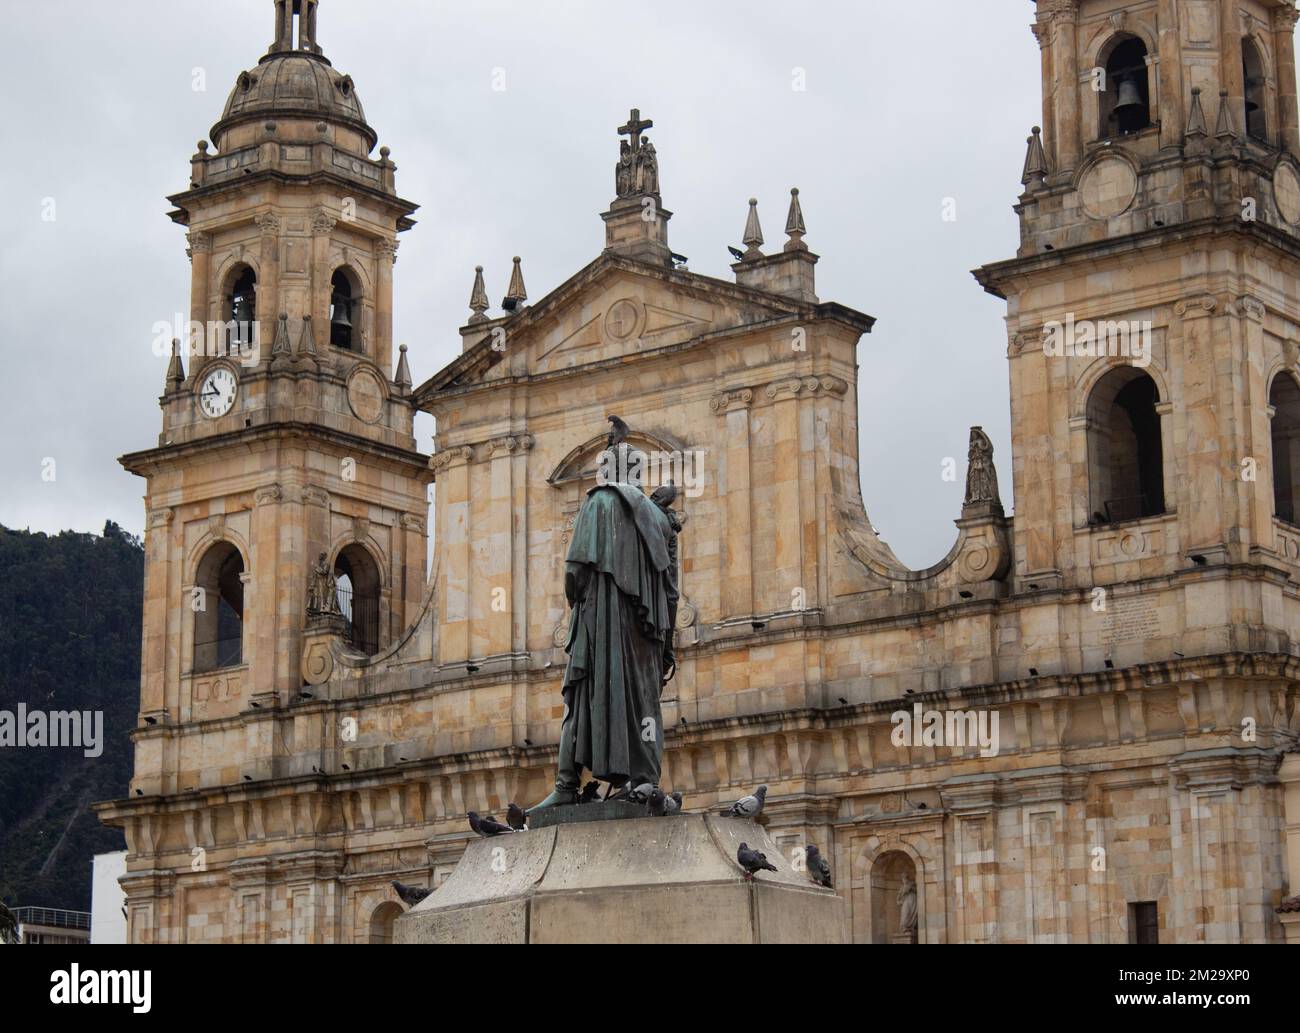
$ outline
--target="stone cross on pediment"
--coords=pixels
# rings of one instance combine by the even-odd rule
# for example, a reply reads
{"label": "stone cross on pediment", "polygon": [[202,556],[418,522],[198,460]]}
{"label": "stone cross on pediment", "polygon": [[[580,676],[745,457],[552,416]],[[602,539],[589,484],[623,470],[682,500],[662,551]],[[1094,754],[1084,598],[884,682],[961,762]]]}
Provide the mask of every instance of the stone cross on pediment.
{"label": "stone cross on pediment", "polygon": [[641,134],[644,130],[652,128],[654,124],[652,120],[641,120],[639,109],[632,108],[630,112],[628,123],[618,128],[617,132],[621,136],[630,134],[630,149],[634,152],[640,149]]}

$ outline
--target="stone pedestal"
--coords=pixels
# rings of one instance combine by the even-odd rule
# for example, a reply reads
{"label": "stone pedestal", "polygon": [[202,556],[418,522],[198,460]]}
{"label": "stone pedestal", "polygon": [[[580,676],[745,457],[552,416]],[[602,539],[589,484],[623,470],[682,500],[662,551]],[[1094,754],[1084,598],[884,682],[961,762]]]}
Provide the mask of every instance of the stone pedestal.
{"label": "stone pedestal", "polygon": [[[672,817],[565,823],[472,842],[452,874],[441,887],[396,922],[394,940],[403,943],[846,943],[845,904],[834,892],[812,884],[805,873],[796,872],[762,828],[752,821],[693,814]],[[735,859],[740,842],[765,853],[778,872],[762,872],[750,883]]]}

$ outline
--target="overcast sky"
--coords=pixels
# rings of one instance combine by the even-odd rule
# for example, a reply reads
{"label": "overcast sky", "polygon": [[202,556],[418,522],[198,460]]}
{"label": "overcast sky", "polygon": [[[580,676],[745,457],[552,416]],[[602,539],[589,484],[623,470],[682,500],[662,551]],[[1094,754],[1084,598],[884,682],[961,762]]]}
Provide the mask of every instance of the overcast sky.
{"label": "overcast sky", "polygon": [[[946,456],[964,468],[969,426],[980,423],[995,442],[1004,503],[1012,507],[1004,305],[981,290],[968,271],[986,262],[1013,257],[1018,237],[1013,205],[1029,127],[1040,119],[1039,59],[1028,0],[687,3],[566,2],[432,3],[392,0],[321,0],[317,38],[335,67],[352,75],[370,122],[393,153],[400,195],[422,205],[395,267],[395,341],[406,343],[417,384],[458,354],[474,266],[482,263],[494,306],[505,292],[512,255],[521,254],[528,293],[536,301],[599,253],[620,125],[633,105],[653,120],[671,243],[696,272],[730,278],[728,244],[739,245],[750,195],[758,198],[769,250],[780,247],[789,187],[799,186],[822,298],[866,311],[879,320],[859,349],[862,483],[871,520],[904,561],[922,567],[941,559],[954,541],[964,485],[941,479]],[[189,309],[184,230],[167,220],[165,195],[185,188],[196,140],[207,135],[240,71],[256,64],[272,37],[272,0],[3,1],[4,33],[0,46],[9,92],[0,126],[0,339],[4,357],[0,524],[36,530],[100,530],[106,518],[141,532],[143,482],[121,471],[116,456],[156,445],[165,363],[150,350],[153,323]],[[431,423],[423,419],[418,447],[431,451]],[[944,199],[955,199],[957,220],[943,221]],[[54,481],[41,479],[46,458],[56,460]]]}

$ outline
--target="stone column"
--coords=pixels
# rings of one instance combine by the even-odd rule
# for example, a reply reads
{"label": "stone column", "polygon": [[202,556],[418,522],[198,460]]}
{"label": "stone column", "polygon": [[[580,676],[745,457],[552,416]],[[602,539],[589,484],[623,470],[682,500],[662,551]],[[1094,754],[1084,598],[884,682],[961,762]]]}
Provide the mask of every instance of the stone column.
{"label": "stone column", "polygon": [[[1300,898],[1300,752],[1292,751],[1286,754],[1277,774],[1283,786],[1284,798],[1283,802],[1285,835],[1284,858],[1288,900]],[[1282,912],[1279,917],[1284,926],[1287,943],[1300,943],[1300,910]]]}
{"label": "stone column", "polygon": [[[316,342],[319,353],[323,356],[329,349],[331,289],[332,273],[329,258],[332,231],[336,224],[334,217],[324,208],[319,208],[313,213],[312,222],[310,296],[304,312],[311,314],[313,326],[321,335]],[[360,313],[354,312],[355,319]]]}
{"label": "stone column", "polygon": [[[1186,372],[1182,383],[1183,440],[1189,443],[1182,453],[1178,480],[1181,488],[1178,497],[1166,500],[1167,507],[1177,506],[1182,514],[1182,537],[1185,550],[1222,547],[1224,533],[1222,504],[1223,464],[1222,446],[1231,447],[1231,443],[1220,440],[1215,370],[1218,359],[1214,314],[1219,305],[1213,296],[1206,294],[1187,297],[1175,304],[1175,314],[1181,322],[1179,342],[1171,342],[1171,356],[1181,356],[1182,367]],[[1163,443],[1166,449],[1177,447],[1172,439]]]}
{"label": "stone column", "polygon": [[1080,79],[1077,50],[1077,0],[1040,0],[1037,32],[1041,41],[1045,38],[1051,69],[1044,95],[1053,97],[1049,130],[1053,133],[1048,142],[1056,158],[1052,165],[1054,174],[1067,172],[1078,166],[1082,129],[1079,118]]}
{"label": "stone column", "polygon": [[[249,571],[253,579],[246,589],[244,604],[244,639],[246,652],[243,659],[248,671],[247,691],[252,695],[271,692],[277,687],[276,666],[277,645],[282,632],[287,630],[280,601],[285,589],[281,586],[282,575],[278,574],[281,524],[288,524],[293,519],[286,510],[298,507],[285,498],[280,485],[274,484],[257,489],[254,493],[254,509],[251,517]],[[302,574],[302,592],[306,592],[307,574],[305,567]]]}
{"label": "stone column", "polygon": [[804,385],[800,378],[792,377],[766,385],[765,396],[772,401],[774,432],[772,496],[777,500],[775,519],[776,538],[769,553],[775,580],[772,594],[754,601],[759,612],[778,612],[790,609],[790,603],[794,589],[803,589],[805,596],[816,594],[804,582],[803,559],[803,508],[810,500],[803,496],[800,473],[802,451],[799,431],[800,397]]}
{"label": "stone column", "polygon": [[1300,155],[1300,107],[1297,102],[1297,85],[1294,48],[1294,31],[1298,15],[1296,9],[1288,4],[1274,9],[1272,13],[1273,65],[1276,70],[1277,114],[1279,125],[1273,134],[1273,138],[1280,141],[1283,148],[1293,155]]}
{"label": "stone column", "polygon": [[261,231],[260,244],[260,268],[256,286],[256,312],[260,336],[260,362],[264,364],[269,361],[282,304],[279,288],[279,242],[280,220],[273,212],[264,212],[256,217],[255,221]]}
{"label": "stone column", "polygon": [[393,270],[396,260],[398,242],[384,239],[375,243],[375,285],[373,340],[369,342],[370,356],[383,371],[385,376],[391,378],[392,366]]}
{"label": "stone column", "polygon": [[1244,73],[1242,47],[1242,26],[1237,3],[1233,0],[1220,0],[1220,87],[1227,90],[1232,109],[1233,124],[1237,131],[1244,136],[1246,130],[1244,108]]}
{"label": "stone column", "polygon": [[723,462],[718,481],[723,496],[720,500],[721,585],[719,616],[724,618],[754,614],[750,479],[749,407],[753,398],[752,390],[743,388],[716,394],[710,402],[713,411],[724,418],[722,445]]}
{"label": "stone column", "polygon": [[469,466],[473,450],[468,446],[455,446],[439,450],[429,464],[437,479],[436,497],[438,547],[441,561],[436,565],[441,583],[438,587],[439,663],[443,666],[470,658],[470,570],[471,564]]}
{"label": "stone column", "polygon": [[173,551],[172,535],[175,511],[168,506],[150,510],[145,541],[146,560],[144,568],[140,713],[146,716],[160,716],[166,709],[165,693],[168,669],[168,648],[177,632],[169,617],[189,601],[170,599],[170,590],[173,579],[170,562]]}
{"label": "stone column", "polygon": [[1178,18],[1175,0],[1159,0],[1157,12],[1158,44],[1158,63],[1152,67],[1158,87],[1160,130],[1160,144],[1162,148],[1177,148],[1181,145],[1187,121],[1184,105],[1189,95],[1183,88],[1181,42],[1179,35]]}
{"label": "stone column", "polygon": [[[202,338],[199,343],[201,347],[207,347],[207,321],[209,317],[209,307],[212,234],[200,232],[190,232],[187,237],[192,268],[191,287],[190,320],[203,327]],[[187,355],[188,383],[193,383],[195,362]],[[193,341],[182,340],[187,349],[192,349]]]}

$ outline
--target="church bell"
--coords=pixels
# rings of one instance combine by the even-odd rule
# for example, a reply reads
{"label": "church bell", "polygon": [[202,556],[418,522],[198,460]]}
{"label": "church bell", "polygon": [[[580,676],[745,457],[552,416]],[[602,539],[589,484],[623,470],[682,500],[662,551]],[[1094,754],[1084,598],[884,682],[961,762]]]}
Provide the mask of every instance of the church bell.
{"label": "church bell", "polygon": [[1131,79],[1126,79],[1120,83],[1117,103],[1115,110],[1117,114],[1123,114],[1143,107],[1137,82]]}
{"label": "church bell", "polygon": [[350,318],[350,300],[337,291],[332,295],[330,324],[331,328],[338,327],[350,332],[352,325]]}

